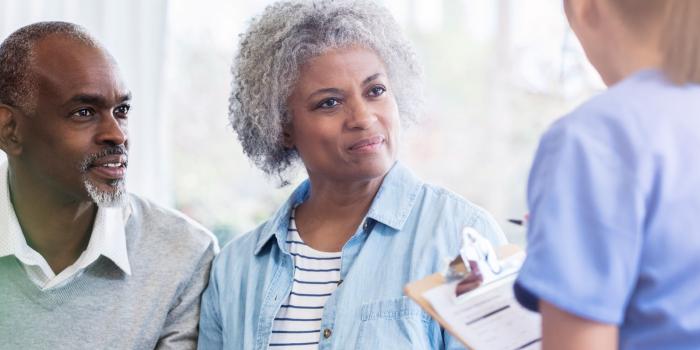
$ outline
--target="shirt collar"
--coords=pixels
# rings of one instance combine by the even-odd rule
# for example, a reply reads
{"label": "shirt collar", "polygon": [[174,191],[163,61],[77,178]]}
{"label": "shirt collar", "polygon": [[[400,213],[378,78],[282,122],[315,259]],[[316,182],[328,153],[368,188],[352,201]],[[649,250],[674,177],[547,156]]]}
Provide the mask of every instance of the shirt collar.
{"label": "shirt collar", "polygon": [[[368,211],[367,217],[399,231],[402,229],[416,201],[423,182],[401,163],[396,162],[386,175]],[[272,217],[262,228],[259,235],[254,253],[257,255],[272,237],[276,236],[277,242],[285,242],[289,217],[292,209],[308,197],[310,186],[309,180],[305,180],[295,190],[289,198],[276,212]],[[284,244],[279,244],[283,252],[286,248]]]}
{"label": "shirt collar", "polygon": [[[289,218],[294,207],[305,200],[309,196],[310,184],[308,179],[302,182],[294,191],[287,200],[263,226],[258,237],[254,253],[255,255],[259,254],[262,249],[271,238],[276,235],[277,242],[285,242],[286,240],[287,229],[289,224]],[[286,252],[286,248],[284,244],[280,244],[280,249]]]}
{"label": "shirt collar", "polygon": [[397,162],[388,173],[378,191],[368,212],[367,217],[384,224],[398,231],[402,229],[415,204],[420,191],[424,184],[421,180],[402,164]]}
{"label": "shirt collar", "polygon": [[109,259],[121,269],[126,275],[131,275],[131,270],[127,252],[125,226],[131,211],[129,203],[124,207],[99,207],[96,216],[90,241],[87,250],[92,251],[96,258],[102,255]]}
{"label": "shirt collar", "polygon": [[9,186],[7,179],[8,175],[8,161],[3,161],[0,165],[0,257],[20,254],[19,248],[21,247],[19,238],[26,243],[23,236],[10,199]]}
{"label": "shirt collar", "polygon": [[[114,262],[119,268],[127,274],[131,274],[126,245],[125,224],[131,214],[130,201],[126,206],[110,208],[100,207],[97,212],[90,240],[86,252],[94,256],[94,259],[86,259],[87,265],[102,255]],[[20,226],[10,198],[8,178],[8,161],[0,163],[0,257],[14,255],[19,258],[28,255],[23,253],[34,251],[27,243]],[[37,252],[36,256],[40,256]]]}

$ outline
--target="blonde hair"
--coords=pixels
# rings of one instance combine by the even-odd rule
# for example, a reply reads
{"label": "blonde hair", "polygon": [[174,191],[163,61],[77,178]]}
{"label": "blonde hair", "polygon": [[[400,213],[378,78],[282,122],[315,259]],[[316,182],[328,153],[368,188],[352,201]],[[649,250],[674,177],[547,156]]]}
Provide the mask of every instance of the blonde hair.
{"label": "blonde hair", "polygon": [[[649,37],[654,34],[654,30],[659,30],[660,49],[663,57],[662,68],[667,77],[675,84],[700,83],[700,0],[610,0],[613,6],[617,10],[625,24],[644,37]],[[658,27],[652,24],[658,22]]]}

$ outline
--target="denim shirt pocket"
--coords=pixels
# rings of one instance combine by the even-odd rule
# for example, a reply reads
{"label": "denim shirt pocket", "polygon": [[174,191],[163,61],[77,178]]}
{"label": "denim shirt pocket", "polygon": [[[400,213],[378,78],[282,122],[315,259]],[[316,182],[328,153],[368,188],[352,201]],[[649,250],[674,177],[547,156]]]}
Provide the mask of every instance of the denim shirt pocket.
{"label": "denim shirt pocket", "polygon": [[366,303],[361,306],[361,322],[358,335],[358,343],[362,345],[360,349],[430,349],[431,340],[429,336],[431,318],[418,305],[406,297],[387,299]]}

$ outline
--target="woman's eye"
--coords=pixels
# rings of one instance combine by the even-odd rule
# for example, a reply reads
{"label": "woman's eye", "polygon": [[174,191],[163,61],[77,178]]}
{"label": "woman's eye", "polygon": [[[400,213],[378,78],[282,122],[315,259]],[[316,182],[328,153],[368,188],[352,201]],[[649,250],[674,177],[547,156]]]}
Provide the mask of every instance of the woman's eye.
{"label": "woman's eye", "polygon": [[332,108],[336,106],[340,103],[337,99],[333,98],[329,98],[321,102],[318,106],[320,108]]}
{"label": "woman's eye", "polygon": [[370,89],[369,95],[375,97],[382,95],[386,90],[387,89],[382,86],[375,86]]}

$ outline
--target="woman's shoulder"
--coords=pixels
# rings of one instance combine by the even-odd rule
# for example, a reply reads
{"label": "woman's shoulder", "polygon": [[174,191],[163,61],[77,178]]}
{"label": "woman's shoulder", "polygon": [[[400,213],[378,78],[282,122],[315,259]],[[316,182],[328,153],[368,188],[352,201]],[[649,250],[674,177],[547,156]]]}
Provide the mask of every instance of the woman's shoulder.
{"label": "woman's shoulder", "polygon": [[263,237],[262,237],[268,228],[270,220],[264,222],[254,229],[233,239],[225,245],[215,259],[213,267],[215,271],[225,271],[227,275],[240,271],[246,270],[254,261],[256,251]]}
{"label": "woman's shoulder", "polygon": [[294,205],[302,200],[308,192],[308,181],[305,181],[297,187],[287,200],[266,220],[253,229],[233,239],[222,248],[215,264],[229,267],[236,266],[248,266],[256,261],[258,255],[261,255],[268,245],[268,242],[274,239],[276,232],[282,230],[286,232],[288,219]]}
{"label": "woman's shoulder", "polygon": [[221,250],[220,255],[231,254],[235,255],[247,252],[251,252],[252,253],[254,249],[259,237],[263,231],[264,227],[268,224],[269,221],[265,221],[253,229],[234,238],[225,245]]}
{"label": "woman's shoulder", "polygon": [[599,137],[610,136],[609,142],[617,139],[644,138],[654,130],[649,130],[661,125],[670,118],[667,114],[675,109],[680,104],[698,105],[695,100],[687,97],[697,94],[697,88],[676,86],[666,80],[662,72],[655,70],[643,70],[632,75],[587,100],[568,114],[556,121],[550,129],[550,133],[557,132],[566,132],[570,134],[580,135],[593,133]]}
{"label": "woman's shoulder", "polygon": [[424,192],[424,196],[423,200],[432,201],[436,203],[442,203],[443,206],[453,208],[468,214],[471,216],[485,216],[490,215],[487,211],[480,206],[468,200],[459,194],[447,188],[432,183],[426,182],[423,187]]}
{"label": "woman's shoulder", "polygon": [[421,216],[421,220],[429,219],[430,215],[434,217],[435,225],[459,226],[459,228],[472,227],[481,233],[495,244],[506,244],[506,240],[505,235],[497,222],[489,212],[482,207],[454,192],[444,187],[429,183],[424,183],[423,190],[423,195],[419,200],[417,207],[422,209],[415,214]]}
{"label": "woman's shoulder", "polygon": [[542,137],[537,155],[561,155],[567,152],[594,155],[596,159],[605,160],[611,164],[619,164],[624,168],[634,168],[652,161],[648,156],[667,144],[666,140],[672,139],[684,125],[689,124],[687,116],[693,110],[700,111],[700,104],[684,97],[688,88],[675,87],[666,82],[659,71],[650,70],[640,72],[622,81],[590,99],[553,123]]}
{"label": "woman's shoulder", "polygon": [[632,93],[627,87],[631,83],[621,83],[622,85],[614,87],[588,100],[567,114],[554,121],[546,131],[540,142],[538,153],[559,153],[565,150],[584,150],[598,154],[605,157],[636,154],[647,147],[648,131],[639,121],[641,108],[639,102],[631,100]]}

